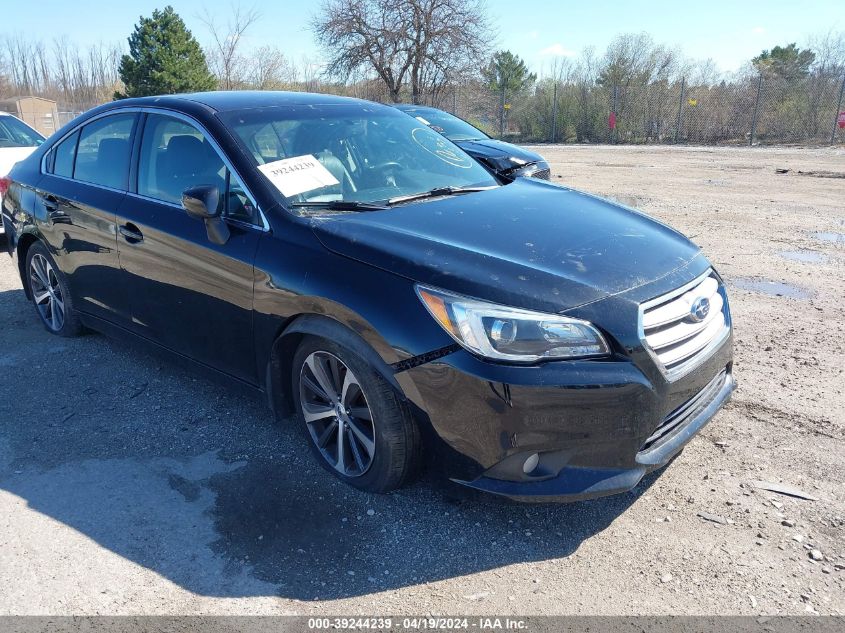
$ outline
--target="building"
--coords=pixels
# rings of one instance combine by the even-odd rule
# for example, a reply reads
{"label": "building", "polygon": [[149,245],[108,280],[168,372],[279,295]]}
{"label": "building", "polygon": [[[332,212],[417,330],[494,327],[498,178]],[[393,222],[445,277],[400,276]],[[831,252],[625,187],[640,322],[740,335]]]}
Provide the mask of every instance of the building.
{"label": "building", "polygon": [[18,96],[4,99],[0,99],[0,110],[13,114],[44,135],[49,136],[60,127],[58,120],[57,104],[54,100],[33,96]]}

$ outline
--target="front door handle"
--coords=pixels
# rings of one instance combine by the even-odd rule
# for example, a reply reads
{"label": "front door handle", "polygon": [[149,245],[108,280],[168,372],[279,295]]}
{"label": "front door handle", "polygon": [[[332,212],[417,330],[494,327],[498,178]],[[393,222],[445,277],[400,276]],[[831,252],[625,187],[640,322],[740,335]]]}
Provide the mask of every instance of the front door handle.
{"label": "front door handle", "polygon": [[124,225],[121,225],[118,229],[121,235],[125,238],[127,242],[134,244],[143,241],[143,235],[136,225],[128,223]]}
{"label": "front door handle", "polygon": [[53,213],[59,210],[59,205],[58,201],[54,196],[50,196],[45,197],[43,202],[45,210],[49,213]]}

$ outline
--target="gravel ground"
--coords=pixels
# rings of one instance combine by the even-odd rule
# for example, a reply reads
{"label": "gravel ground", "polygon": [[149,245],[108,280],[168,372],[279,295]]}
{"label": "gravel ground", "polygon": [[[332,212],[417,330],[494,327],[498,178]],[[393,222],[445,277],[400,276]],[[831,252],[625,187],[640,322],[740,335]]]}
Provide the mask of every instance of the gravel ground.
{"label": "gravel ground", "polygon": [[[736,371],[740,386],[733,400],[672,464],[626,495],[569,506],[519,506],[491,500],[459,500],[424,481],[390,496],[369,496],[341,485],[312,461],[296,431],[274,423],[263,405],[97,335],[70,340],[51,337],[38,324],[9,259],[0,262],[0,614],[489,614],[845,614],[845,396],[843,390],[845,267],[845,178],[845,152],[833,149],[613,147],[542,147],[560,181],[637,206],[694,237],[729,282],[736,332]],[[818,499],[804,500],[756,489],[753,480],[790,483]]]}

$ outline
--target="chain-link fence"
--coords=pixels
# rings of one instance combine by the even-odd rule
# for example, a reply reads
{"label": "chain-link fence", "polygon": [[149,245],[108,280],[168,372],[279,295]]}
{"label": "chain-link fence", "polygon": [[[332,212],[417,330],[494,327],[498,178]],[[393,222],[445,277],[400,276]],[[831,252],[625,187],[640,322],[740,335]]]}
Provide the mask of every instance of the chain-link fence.
{"label": "chain-link fence", "polygon": [[468,121],[494,137],[517,142],[542,143],[664,143],[725,144],[828,143],[845,142],[845,121],[843,97],[845,76],[813,76],[794,79],[752,77],[742,80],[711,85],[691,85],[684,80],[643,84],[603,85],[546,80],[538,82],[532,90],[517,94],[501,93],[473,83],[445,87],[437,93],[424,95],[420,102],[446,110]]}
{"label": "chain-link fence", "polygon": [[[540,80],[529,90],[514,95],[495,91],[476,81],[444,86],[435,93],[421,94],[420,103],[440,108],[463,118],[493,137],[521,143],[640,143],[738,144],[845,143],[845,75],[815,73],[808,76],[794,79],[754,77],[720,83],[695,85],[684,80],[616,85]],[[291,89],[344,95],[376,101],[388,101],[383,84],[375,79],[346,85],[321,82],[291,85]],[[58,104],[60,126],[95,103],[63,103]]]}

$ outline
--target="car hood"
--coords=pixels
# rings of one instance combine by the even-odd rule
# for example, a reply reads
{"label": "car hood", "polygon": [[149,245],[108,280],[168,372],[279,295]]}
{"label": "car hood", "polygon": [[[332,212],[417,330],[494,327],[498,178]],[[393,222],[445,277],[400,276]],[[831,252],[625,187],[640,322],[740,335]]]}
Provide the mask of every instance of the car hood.
{"label": "car hood", "polygon": [[544,160],[541,155],[516,145],[492,139],[480,139],[468,141],[455,141],[455,143],[474,158],[485,162],[492,168],[499,172],[505,171],[528,164]]}
{"label": "car hood", "polygon": [[330,250],[424,284],[512,306],[555,312],[562,311],[654,281],[691,262],[699,253],[699,248],[675,230],[638,212],[582,192],[531,179],[518,179],[515,183],[476,193],[456,195],[379,211],[316,217],[311,219],[315,236]]}
{"label": "car hood", "polygon": [[14,165],[14,164],[22,160],[31,154],[37,147],[12,147],[10,148],[0,148],[0,176],[6,176]]}

